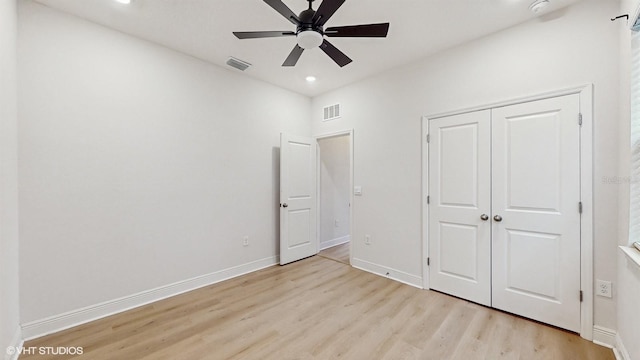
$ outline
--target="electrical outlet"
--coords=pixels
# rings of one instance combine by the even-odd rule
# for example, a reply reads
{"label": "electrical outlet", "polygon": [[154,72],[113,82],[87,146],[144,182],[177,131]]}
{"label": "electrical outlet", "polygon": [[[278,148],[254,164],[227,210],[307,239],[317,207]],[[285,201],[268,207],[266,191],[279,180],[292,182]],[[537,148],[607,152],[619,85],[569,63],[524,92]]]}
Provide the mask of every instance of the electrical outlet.
{"label": "electrical outlet", "polygon": [[596,282],[596,294],[603,297],[612,298],[612,284],[610,281],[598,280]]}
{"label": "electrical outlet", "polygon": [[365,235],[365,244],[367,245],[371,245],[371,236],[369,235]]}
{"label": "electrical outlet", "polygon": [[245,246],[245,247],[249,245],[249,238],[248,236],[244,236],[243,241],[243,246]]}

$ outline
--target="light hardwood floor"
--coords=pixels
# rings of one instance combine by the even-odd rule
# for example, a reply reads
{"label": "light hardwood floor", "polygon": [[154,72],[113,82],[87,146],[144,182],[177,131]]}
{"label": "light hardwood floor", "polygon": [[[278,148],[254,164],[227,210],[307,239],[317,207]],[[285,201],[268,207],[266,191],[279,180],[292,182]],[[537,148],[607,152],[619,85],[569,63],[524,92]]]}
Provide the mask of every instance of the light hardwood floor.
{"label": "light hardwood floor", "polygon": [[[603,360],[614,359],[612,351],[582,339],[577,335],[431,291],[422,290],[352,268],[339,262],[317,256],[281,267],[276,266],[86,324],[55,334],[28,342],[24,346],[83,346],[83,359],[305,359],[540,359],[558,359]],[[48,357],[22,355],[19,359],[44,359]],[[64,356],[51,356],[57,360],[68,358]]]}
{"label": "light hardwood floor", "polygon": [[338,245],[334,246],[321,251],[318,255],[323,257],[343,263],[349,265],[350,263],[350,243],[345,243]]}

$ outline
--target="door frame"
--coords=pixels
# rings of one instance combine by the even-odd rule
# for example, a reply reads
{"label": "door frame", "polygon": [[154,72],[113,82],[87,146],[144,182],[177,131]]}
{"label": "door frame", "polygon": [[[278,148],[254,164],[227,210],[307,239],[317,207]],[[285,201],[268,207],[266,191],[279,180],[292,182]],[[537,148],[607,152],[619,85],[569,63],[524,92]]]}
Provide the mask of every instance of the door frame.
{"label": "door frame", "polygon": [[[312,136],[316,141],[336,137],[345,136],[349,136],[349,219],[349,245],[350,243],[349,250],[350,266],[353,262],[353,230],[354,226],[353,221],[353,214],[354,196],[353,192],[354,184],[354,129],[350,129]],[[320,177],[321,161],[321,150],[319,146],[316,155],[317,176],[316,193],[318,198],[316,215],[317,219],[317,237],[316,241],[319,248],[320,240],[320,228],[321,200],[321,181]]]}
{"label": "door frame", "polygon": [[464,113],[495,108],[567,95],[578,94],[580,114],[582,115],[582,125],[580,129],[580,194],[582,205],[582,213],[580,225],[581,238],[580,243],[581,252],[580,259],[580,286],[583,296],[580,312],[581,316],[581,324],[580,337],[589,340],[593,340],[593,304],[594,300],[593,277],[593,181],[593,84],[588,84],[526,96],[513,98],[502,101],[446,112],[423,116],[421,120],[422,172],[422,249],[423,258],[422,265],[423,289],[429,289],[429,269],[427,262],[429,255],[429,223],[429,208],[427,202],[427,198],[429,194],[429,152],[427,142],[430,120]]}

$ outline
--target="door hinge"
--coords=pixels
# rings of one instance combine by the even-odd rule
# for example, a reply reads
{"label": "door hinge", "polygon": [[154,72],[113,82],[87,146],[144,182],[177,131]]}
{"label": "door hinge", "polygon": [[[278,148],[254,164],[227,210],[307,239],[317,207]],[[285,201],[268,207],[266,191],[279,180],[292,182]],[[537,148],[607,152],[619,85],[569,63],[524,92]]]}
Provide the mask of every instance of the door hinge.
{"label": "door hinge", "polygon": [[429,143],[430,143],[430,134],[427,134],[426,137],[426,142]]}
{"label": "door hinge", "polygon": [[579,293],[580,302],[583,302],[583,292],[581,289]]}
{"label": "door hinge", "polygon": [[579,112],[578,118],[578,122],[581,127],[583,123],[583,115],[580,113]]}
{"label": "door hinge", "polygon": [[430,196],[427,196],[427,200],[426,198],[427,204],[430,204]]}
{"label": "door hinge", "polygon": [[578,207],[580,215],[581,213],[582,215],[583,210],[583,206],[582,202],[579,202]]}
{"label": "door hinge", "polygon": [[427,261],[427,266],[430,266],[430,259],[428,256]]}

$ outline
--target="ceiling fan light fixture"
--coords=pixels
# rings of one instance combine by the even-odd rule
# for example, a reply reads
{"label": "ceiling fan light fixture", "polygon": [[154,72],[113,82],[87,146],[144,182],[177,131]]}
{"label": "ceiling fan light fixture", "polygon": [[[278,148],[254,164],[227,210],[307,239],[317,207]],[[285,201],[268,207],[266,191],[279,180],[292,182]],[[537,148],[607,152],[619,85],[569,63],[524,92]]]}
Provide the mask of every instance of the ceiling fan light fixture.
{"label": "ceiling fan light fixture", "polygon": [[317,80],[315,76],[309,75],[311,76],[307,76],[305,79],[307,82],[312,83],[316,81]]}
{"label": "ceiling fan light fixture", "polygon": [[114,0],[117,2],[123,4],[127,4],[125,5],[131,4],[132,0]]}
{"label": "ceiling fan light fixture", "polygon": [[315,31],[311,30],[306,30],[297,34],[297,43],[301,48],[306,49],[310,49],[318,47],[322,44],[323,40],[323,36],[319,33]]}

